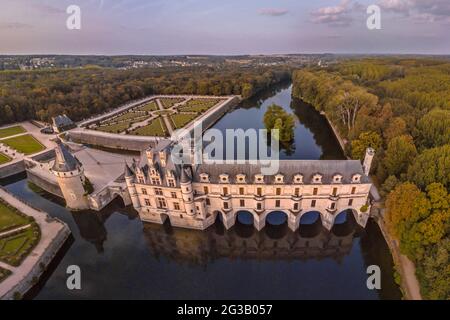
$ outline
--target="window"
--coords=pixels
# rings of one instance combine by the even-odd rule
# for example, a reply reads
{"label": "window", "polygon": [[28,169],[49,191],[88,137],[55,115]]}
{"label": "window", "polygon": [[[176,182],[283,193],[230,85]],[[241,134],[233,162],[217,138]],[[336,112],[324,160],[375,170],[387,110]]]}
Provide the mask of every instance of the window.
{"label": "window", "polygon": [[356,187],[352,187],[351,192],[351,194],[355,194],[356,190]]}
{"label": "window", "polygon": [[300,192],[300,189],[299,188],[295,188],[294,194],[296,195],[294,196],[299,196]]}
{"label": "window", "polygon": [[141,189],[143,195],[147,195],[147,190],[144,188]]}
{"label": "window", "polygon": [[173,179],[168,179],[168,183],[169,187],[175,187],[175,183]]}
{"label": "window", "polygon": [[142,177],[138,177],[138,181],[140,184],[144,184],[144,181]]}
{"label": "window", "polygon": [[209,192],[209,190],[207,186],[204,186],[203,190],[204,192],[204,194],[208,194]]}
{"label": "window", "polygon": [[311,207],[315,207],[316,205],[316,200],[312,200],[311,203]]}
{"label": "window", "polygon": [[151,183],[155,185],[160,185],[160,179],[158,178],[151,178]]}
{"label": "window", "polygon": [[151,206],[150,200],[148,199],[144,199],[146,207],[147,206]]}
{"label": "window", "polygon": [[333,201],[333,204],[332,202],[330,207],[333,211],[335,209],[336,205]]}
{"label": "window", "polygon": [[177,198],[177,196],[176,192],[171,192],[171,197],[173,198]]}
{"label": "window", "polygon": [[281,188],[276,188],[276,195],[281,195]]}
{"label": "window", "polygon": [[228,189],[229,188],[225,187],[223,189],[223,195],[228,195]]}
{"label": "window", "polygon": [[261,210],[262,207],[261,203],[258,202],[257,205],[257,210]]}
{"label": "window", "polygon": [[162,189],[158,188],[153,189],[155,190],[155,194],[158,195],[163,195],[163,193]]}
{"label": "window", "polygon": [[210,205],[210,199],[208,198],[206,198],[206,205]]}
{"label": "window", "polygon": [[348,204],[350,206],[354,205],[353,204],[353,199],[349,199]]}
{"label": "window", "polygon": [[314,188],[313,191],[313,195],[317,195],[318,192],[318,188]]}
{"label": "window", "polygon": [[224,209],[228,209],[228,202],[224,202],[223,205]]}
{"label": "window", "polygon": [[299,206],[299,204],[298,203],[294,203],[293,210],[298,210]]}
{"label": "window", "polygon": [[280,206],[280,200],[276,200],[275,203],[275,207],[279,208]]}
{"label": "window", "polygon": [[257,195],[260,196],[262,195],[262,188],[258,187],[257,190]]}
{"label": "window", "polygon": [[240,195],[244,195],[244,188],[242,187],[239,188],[239,193]]}
{"label": "window", "polygon": [[157,207],[160,208],[166,208],[166,203],[164,198],[157,198]]}
{"label": "window", "polygon": [[337,188],[333,188],[333,190],[332,195],[335,196],[337,195]]}
{"label": "window", "polygon": [[245,207],[245,200],[241,199],[240,202],[240,207]]}
{"label": "window", "polygon": [[180,206],[178,202],[174,202],[173,204],[174,206],[174,210],[180,210]]}

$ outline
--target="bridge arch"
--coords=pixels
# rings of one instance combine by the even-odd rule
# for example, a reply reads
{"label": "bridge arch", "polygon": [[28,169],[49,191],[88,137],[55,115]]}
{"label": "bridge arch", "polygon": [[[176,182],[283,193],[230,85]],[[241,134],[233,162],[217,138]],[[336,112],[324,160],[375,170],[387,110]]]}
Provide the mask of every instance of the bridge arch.
{"label": "bridge arch", "polygon": [[322,221],[322,214],[318,211],[308,211],[301,214],[299,222],[300,225],[312,225]]}
{"label": "bridge arch", "polygon": [[256,231],[255,226],[254,228],[255,219],[254,214],[251,212],[247,210],[240,210],[235,213],[235,220],[234,229],[237,235],[242,238],[250,238]]}
{"label": "bridge arch", "polygon": [[264,216],[265,224],[264,231],[267,237],[274,240],[281,239],[286,236],[289,231],[288,223],[289,215],[288,213],[282,210],[276,210],[269,212]]}
{"label": "bridge arch", "polygon": [[335,216],[331,232],[335,235],[339,237],[344,237],[349,235],[355,231],[357,214],[356,210],[350,208],[341,211]]}
{"label": "bridge arch", "polygon": [[287,213],[283,211],[279,210],[275,210],[268,213],[265,217],[265,219],[266,225],[279,226],[286,224],[287,224],[289,218]]}

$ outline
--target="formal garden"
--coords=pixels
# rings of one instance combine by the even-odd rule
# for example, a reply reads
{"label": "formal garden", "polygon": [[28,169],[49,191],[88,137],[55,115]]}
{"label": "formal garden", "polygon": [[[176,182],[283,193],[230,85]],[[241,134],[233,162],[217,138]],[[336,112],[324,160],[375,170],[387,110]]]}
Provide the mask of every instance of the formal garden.
{"label": "formal garden", "polygon": [[0,143],[2,143],[17,151],[26,155],[37,153],[41,151],[45,150],[45,146],[40,142],[31,134],[25,134],[23,135],[17,136],[0,140]]}
{"label": "formal garden", "polygon": [[2,165],[3,164],[11,161],[11,158],[5,154],[0,152],[0,165]]}
{"label": "formal garden", "polygon": [[11,136],[18,134],[24,133],[27,131],[21,126],[10,126],[12,127],[2,128],[0,130],[0,138],[3,138]]}
{"label": "formal garden", "polygon": [[37,244],[40,238],[40,231],[39,226],[35,223],[33,218],[25,215],[13,207],[1,200],[0,201],[0,261],[14,266],[18,266]]}
{"label": "formal garden", "polygon": [[203,98],[165,97],[156,99],[139,106],[134,107],[89,126],[88,128],[104,132],[120,134],[126,134],[142,136],[154,136],[165,137],[170,135],[170,130],[166,127],[171,125],[173,129],[179,129],[184,127],[201,115],[224,100],[220,98]]}

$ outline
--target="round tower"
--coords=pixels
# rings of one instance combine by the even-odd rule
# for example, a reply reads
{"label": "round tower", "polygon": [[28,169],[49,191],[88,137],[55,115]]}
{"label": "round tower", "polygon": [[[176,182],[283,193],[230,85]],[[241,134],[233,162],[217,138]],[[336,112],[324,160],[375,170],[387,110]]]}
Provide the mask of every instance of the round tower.
{"label": "round tower", "polygon": [[374,149],[369,147],[366,150],[365,156],[363,164],[364,174],[367,176],[369,176],[373,159],[374,155],[375,155],[375,151]]}
{"label": "round tower", "polygon": [[128,191],[129,192],[133,207],[137,210],[140,206],[140,204],[136,188],[134,182],[135,175],[134,173],[129,166],[125,162],[125,179]]}
{"label": "round tower", "polygon": [[89,209],[89,203],[87,198],[88,190],[87,181],[84,175],[84,170],[81,164],[70,152],[62,142],[58,139],[57,146],[55,149],[56,157],[54,164],[51,171],[57,177],[57,181],[64,197],[68,208],[74,210],[82,210]]}
{"label": "round tower", "polygon": [[180,183],[182,194],[182,196],[186,212],[189,215],[195,215],[196,212],[195,208],[194,199],[194,194],[192,184],[192,180],[191,178],[186,171],[187,167],[182,166],[181,168],[180,179]]}

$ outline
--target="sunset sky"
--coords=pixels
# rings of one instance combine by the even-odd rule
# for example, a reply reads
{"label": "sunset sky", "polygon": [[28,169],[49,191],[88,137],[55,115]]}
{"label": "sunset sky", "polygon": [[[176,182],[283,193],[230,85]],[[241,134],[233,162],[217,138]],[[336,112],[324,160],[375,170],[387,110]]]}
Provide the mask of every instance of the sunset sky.
{"label": "sunset sky", "polygon": [[[319,0],[313,1],[297,0],[76,0],[0,0],[0,54],[150,54],[253,54],[292,53],[405,53],[450,54],[450,0]],[[369,31],[366,26],[367,6],[375,3],[381,7],[382,30]],[[73,3],[81,8],[81,30],[67,30],[66,25],[66,8]]]}

